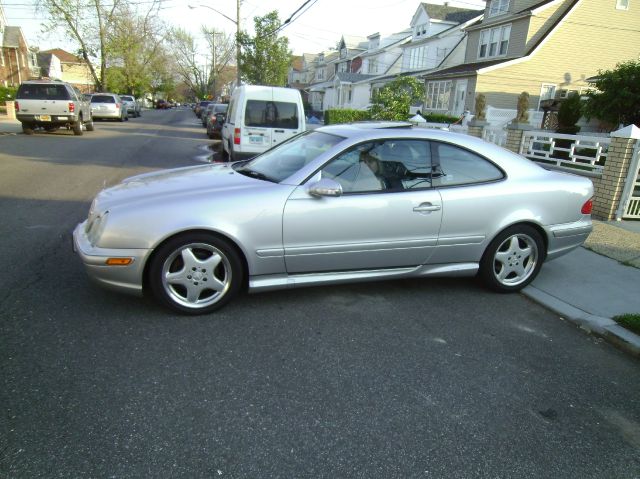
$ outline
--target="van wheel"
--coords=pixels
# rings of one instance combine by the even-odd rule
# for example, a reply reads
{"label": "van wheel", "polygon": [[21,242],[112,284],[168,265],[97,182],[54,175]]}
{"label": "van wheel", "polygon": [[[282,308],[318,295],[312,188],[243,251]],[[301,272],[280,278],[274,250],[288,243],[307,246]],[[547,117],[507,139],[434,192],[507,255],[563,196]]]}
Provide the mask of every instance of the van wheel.
{"label": "van wheel", "polygon": [[34,133],[34,126],[32,125],[23,123],[22,126],[23,133],[26,135],[33,135]]}
{"label": "van wheel", "polygon": [[222,150],[221,155],[223,161],[229,161],[229,157],[228,153],[225,148],[223,142],[222,146]]}

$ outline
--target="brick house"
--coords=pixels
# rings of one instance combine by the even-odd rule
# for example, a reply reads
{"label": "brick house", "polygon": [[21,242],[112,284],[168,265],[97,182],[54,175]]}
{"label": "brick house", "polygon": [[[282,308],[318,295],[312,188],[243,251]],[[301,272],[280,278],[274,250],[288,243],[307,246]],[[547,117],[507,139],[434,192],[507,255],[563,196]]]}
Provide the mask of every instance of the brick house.
{"label": "brick house", "polygon": [[21,28],[7,25],[4,13],[0,6],[0,85],[7,87],[17,87],[21,82],[37,76],[37,58],[35,52],[30,49]]}

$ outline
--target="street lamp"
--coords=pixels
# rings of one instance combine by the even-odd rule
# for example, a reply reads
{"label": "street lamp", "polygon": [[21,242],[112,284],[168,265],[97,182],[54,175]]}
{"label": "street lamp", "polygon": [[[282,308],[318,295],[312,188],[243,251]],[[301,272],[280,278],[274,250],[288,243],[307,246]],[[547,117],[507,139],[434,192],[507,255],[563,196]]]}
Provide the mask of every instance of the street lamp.
{"label": "street lamp", "polygon": [[240,61],[240,45],[239,41],[240,35],[240,4],[241,0],[236,0],[236,20],[235,20],[223,13],[210,6],[202,4],[196,6],[188,5],[189,9],[194,9],[200,7],[206,8],[211,10],[217,13],[232,22],[236,25],[236,52],[237,74],[237,86],[240,86],[241,82]]}

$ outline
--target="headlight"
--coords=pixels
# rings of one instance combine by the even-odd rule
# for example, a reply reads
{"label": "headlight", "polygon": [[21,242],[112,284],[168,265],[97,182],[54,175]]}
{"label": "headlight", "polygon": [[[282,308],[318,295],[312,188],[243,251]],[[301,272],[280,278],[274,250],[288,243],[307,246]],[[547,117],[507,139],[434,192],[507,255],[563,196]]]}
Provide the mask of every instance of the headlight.
{"label": "headlight", "polygon": [[85,232],[89,241],[92,246],[95,246],[99,240],[99,239],[105,228],[108,211],[106,211],[103,213],[91,216],[90,216],[88,220],[85,228]]}

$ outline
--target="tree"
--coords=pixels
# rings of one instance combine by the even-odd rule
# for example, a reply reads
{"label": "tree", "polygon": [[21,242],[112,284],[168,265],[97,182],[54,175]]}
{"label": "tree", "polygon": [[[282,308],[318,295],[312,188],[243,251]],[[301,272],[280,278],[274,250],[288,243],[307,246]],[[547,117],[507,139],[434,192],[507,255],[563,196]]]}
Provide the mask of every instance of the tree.
{"label": "tree", "polygon": [[287,75],[292,53],[289,49],[289,40],[285,37],[278,37],[278,32],[281,26],[277,11],[275,10],[261,17],[254,17],[255,36],[251,36],[244,32],[239,35],[239,42],[242,48],[240,56],[239,63],[244,80],[251,84],[278,86],[285,86],[287,81]]}
{"label": "tree", "polygon": [[[96,86],[96,91],[104,91],[107,87],[107,71],[110,61],[113,57],[114,45],[111,41],[110,33],[115,30],[118,22],[123,16],[132,14],[129,6],[142,3],[128,0],[38,0],[37,5],[48,15],[48,22],[46,26],[50,29],[63,28],[77,44],[79,53],[85,61],[89,68]],[[151,0],[145,3],[147,10],[146,16],[157,15],[161,0]]]}
{"label": "tree", "polygon": [[235,59],[235,35],[229,35],[221,31],[204,26],[200,27],[206,40],[211,54],[211,62],[209,66],[207,84],[209,90],[215,99],[218,97],[224,84],[230,80],[228,73],[228,66],[231,61]]}
{"label": "tree", "polygon": [[138,15],[124,7],[122,13],[115,20],[113,29],[108,33],[108,43],[111,60],[107,73],[107,79],[110,90],[121,93],[127,93],[138,97],[150,89],[153,68],[164,65],[167,70],[170,66],[166,61],[166,53],[163,42],[167,35],[167,30],[156,15],[152,15],[150,11],[145,15]]}
{"label": "tree", "polygon": [[618,64],[614,70],[599,71],[598,77],[595,83],[596,91],[587,92],[588,99],[585,106],[586,117],[594,117],[607,122],[615,126],[634,124],[640,127],[640,60],[632,60]]}
{"label": "tree", "polygon": [[170,42],[176,66],[176,72],[178,76],[187,86],[197,98],[204,98],[208,93],[208,73],[201,61],[201,58],[194,37],[184,29],[180,28],[176,28],[171,31],[170,38]]}
{"label": "tree", "polygon": [[424,100],[424,84],[413,77],[399,77],[386,85],[374,96],[370,110],[372,119],[379,120],[395,120],[406,121],[409,115],[410,106],[415,102]]}
{"label": "tree", "polygon": [[557,132],[567,134],[576,134],[580,129],[580,127],[576,126],[582,115],[583,105],[579,94],[573,93],[560,104],[558,114],[558,125]]}

